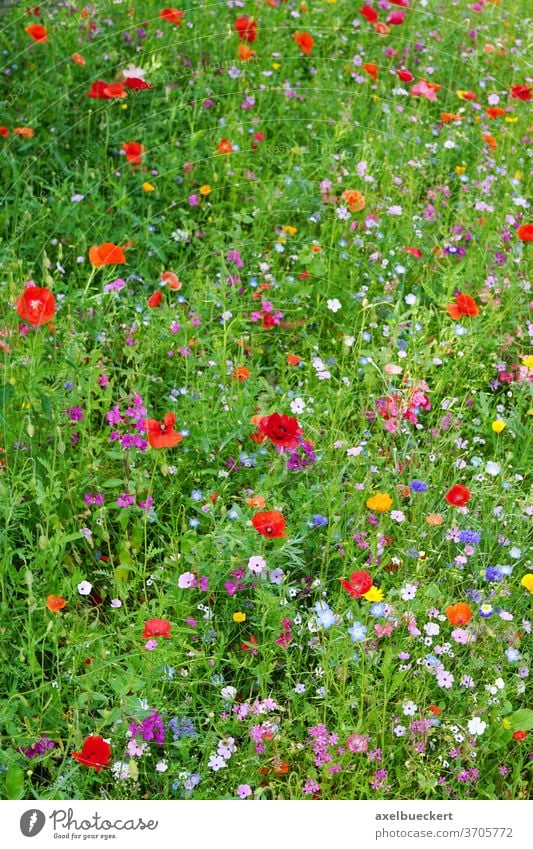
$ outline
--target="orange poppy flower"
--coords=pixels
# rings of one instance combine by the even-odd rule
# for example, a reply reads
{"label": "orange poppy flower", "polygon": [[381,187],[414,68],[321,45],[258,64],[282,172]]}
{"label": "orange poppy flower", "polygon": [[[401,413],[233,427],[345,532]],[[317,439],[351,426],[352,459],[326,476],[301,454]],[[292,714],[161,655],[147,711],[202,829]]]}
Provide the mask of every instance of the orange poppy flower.
{"label": "orange poppy flower", "polygon": [[178,26],[182,25],[185,14],[184,12],[175,8],[166,8],[159,13],[159,17],[167,22]]}
{"label": "orange poppy flower", "polygon": [[114,99],[112,98],[122,99],[128,97],[127,91],[125,91],[125,83],[118,82],[114,83],[106,84],[103,90],[104,94],[109,98]]}
{"label": "orange poppy flower", "polygon": [[159,307],[163,299],[162,291],[158,289],[151,295],[147,302],[147,306],[150,308],[155,308]]}
{"label": "orange poppy flower", "polygon": [[432,715],[437,717],[441,715],[442,711],[438,705],[433,704],[429,706],[429,710],[432,714]]}
{"label": "orange poppy flower", "polygon": [[533,224],[523,224],[518,228],[517,232],[517,236],[521,241],[525,242],[529,242],[533,241]]}
{"label": "orange poppy flower", "polygon": [[154,419],[146,419],[144,423],[148,433],[148,442],[152,448],[173,448],[180,444],[183,438],[174,428],[176,417],[175,413],[167,413],[161,423]]}
{"label": "orange poppy flower", "polygon": [[362,67],[365,72],[369,74],[374,81],[377,81],[378,73],[378,69],[379,69],[377,65],[373,63],[364,63]]}
{"label": "orange poppy flower", "polygon": [[52,612],[56,613],[65,607],[67,603],[65,599],[61,597],[53,595],[49,595],[46,600],[46,604],[48,609]]}
{"label": "orange poppy flower", "polygon": [[348,205],[351,212],[358,212],[365,208],[366,203],[364,195],[360,192],[354,189],[348,189],[342,192],[341,197]]}
{"label": "orange poppy flower", "polygon": [[490,107],[485,109],[485,112],[489,118],[494,119],[498,117],[501,117],[505,115],[505,109],[498,107]]}
{"label": "orange poppy flower", "polygon": [[40,326],[51,321],[55,314],[56,310],[55,298],[52,292],[45,287],[29,286],[17,300],[16,306],[19,316],[25,321],[34,326]]}
{"label": "orange poppy flower", "polygon": [[288,365],[292,366],[296,366],[301,362],[301,358],[299,356],[292,354],[288,354],[286,358],[286,361]]}
{"label": "orange poppy flower", "polygon": [[282,514],[277,511],[258,512],[253,516],[252,523],[257,532],[261,535],[271,538],[288,537],[285,533],[286,522]]}
{"label": "orange poppy flower", "polygon": [[161,281],[165,283],[170,289],[174,291],[178,291],[182,288],[182,284],[176,274],[170,271],[166,271],[161,273]]}
{"label": "orange poppy flower", "polygon": [[264,496],[256,495],[257,496],[252,496],[246,499],[246,504],[252,508],[260,510],[265,507],[265,500]]}
{"label": "orange poppy flower", "polygon": [[242,61],[251,61],[256,54],[256,52],[252,49],[245,43],[239,43],[237,53],[238,51],[238,59]]}
{"label": "orange poppy flower", "polygon": [[140,142],[127,142],[122,144],[122,150],[124,152],[129,163],[133,164],[140,165],[142,161],[142,156],[145,152],[145,148]]}
{"label": "orange poppy flower", "polygon": [[460,626],[468,624],[472,617],[472,611],[468,604],[461,602],[457,603],[457,604],[449,606],[446,611],[446,615],[450,623],[455,626]]}
{"label": "orange poppy flower", "polygon": [[226,139],[222,139],[218,144],[217,147],[219,151],[224,154],[228,154],[233,152],[233,147],[230,141]]}
{"label": "orange poppy flower", "polygon": [[451,123],[463,120],[463,116],[459,114],[453,113],[448,113],[444,112],[440,115],[442,123]]}
{"label": "orange poppy flower", "polygon": [[378,21],[373,23],[371,23],[376,33],[380,35],[386,35],[390,33],[390,28],[383,22]]}
{"label": "orange poppy flower", "polygon": [[479,314],[479,309],[473,298],[468,295],[462,294],[455,297],[455,304],[448,304],[446,308],[449,315],[453,320],[457,320],[463,316],[474,317]]}
{"label": "orange poppy flower", "polygon": [[307,32],[301,33],[297,31],[294,35],[294,41],[300,48],[303,53],[308,56],[312,55],[312,50],[315,42],[314,38]]}
{"label": "orange poppy flower", "polygon": [[126,258],[122,248],[109,241],[98,246],[92,246],[89,250],[89,260],[94,267],[100,267],[105,265],[126,264]]}
{"label": "orange poppy flower", "polygon": [[483,133],[482,136],[483,140],[487,143],[490,149],[496,149],[497,147],[497,143],[495,139],[491,135],[487,133]]}
{"label": "orange poppy flower", "polygon": [[13,129],[13,133],[20,136],[25,139],[29,139],[34,137],[34,130],[29,127],[17,127]]}
{"label": "orange poppy flower", "polygon": [[28,34],[35,42],[46,43],[48,42],[47,31],[45,27],[41,25],[37,24],[33,24],[24,28]]}
{"label": "orange poppy flower", "polygon": [[75,53],[71,56],[71,60],[75,63],[81,66],[83,66],[87,63],[83,56],[79,53]]}
{"label": "orange poppy flower", "polygon": [[234,369],[232,373],[232,377],[240,382],[242,382],[248,379],[250,375],[249,369],[245,366],[239,366]]}

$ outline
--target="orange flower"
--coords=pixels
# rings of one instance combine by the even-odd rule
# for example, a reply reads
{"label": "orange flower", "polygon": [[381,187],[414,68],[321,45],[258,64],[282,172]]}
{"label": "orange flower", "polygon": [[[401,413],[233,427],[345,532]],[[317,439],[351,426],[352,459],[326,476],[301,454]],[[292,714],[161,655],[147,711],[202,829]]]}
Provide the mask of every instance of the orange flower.
{"label": "orange flower", "polygon": [[360,192],[354,189],[348,189],[342,192],[341,197],[348,205],[351,212],[358,212],[365,208],[366,201],[364,195]]}
{"label": "orange flower", "polygon": [[104,86],[103,91],[104,95],[108,98],[114,98],[121,99],[126,98],[128,94],[124,87],[124,83],[118,82],[116,83],[111,83]]}
{"label": "orange flower", "polygon": [[375,81],[377,81],[378,73],[378,66],[373,63],[364,63],[362,67],[371,77]]}
{"label": "orange flower", "polygon": [[178,26],[182,25],[185,14],[184,12],[175,8],[165,8],[160,12],[159,17],[167,22]]}
{"label": "orange flower", "polygon": [[487,143],[490,149],[496,149],[497,147],[497,143],[495,139],[489,134],[487,133],[483,133],[482,136],[483,140]]}
{"label": "orange flower", "polygon": [[127,142],[122,144],[122,150],[124,152],[129,163],[133,164],[140,165],[142,161],[142,156],[145,152],[145,148],[140,142]]}
{"label": "orange flower", "polygon": [[472,611],[468,604],[461,602],[450,606],[449,606],[446,611],[447,618],[452,625],[456,626],[460,626],[468,624],[472,617]]}
{"label": "orange flower", "polygon": [[182,288],[182,284],[177,275],[172,272],[168,271],[161,274],[161,281],[165,283],[170,289],[174,291],[178,291]]}
{"label": "orange flower", "polygon": [[46,603],[47,607],[51,612],[56,613],[65,607],[67,603],[65,599],[59,596],[49,595],[47,598]]}
{"label": "orange flower", "polygon": [[83,66],[87,63],[83,56],[79,53],[75,53],[71,56],[71,60],[75,63],[81,66]]}
{"label": "orange flower", "polygon": [[501,117],[505,115],[505,109],[498,107],[490,107],[485,109],[486,114],[489,118],[494,119],[498,117]]}
{"label": "orange flower", "polygon": [[242,382],[248,379],[250,375],[249,369],[245,366],[238,366],[233,370],[232,377],[240,382]]}
{"label": "orange flower", "polygon": [[256,495],[246,499],[246,504],[252,508],[252,509],[256,509],[260,510],[264,507],[266,502],[264,496]]}
{"label": "orange flower", "polygon": [[226,139],[222,139],[217,146],[218,150],[223,154],[228,154],[233,152],[233,147],[230,141]]}
{"label": "orange flower", "polygon": [[523,224],[518,228],[517,232],[517,236],[521,241],[525,242],[529,242],[533,241],[533,224]]}
{"label": "orange flower", "polygon": [[426,518],[426,523],[432,526],[436,527],[442,525],[444,520],[441,514],[429,514]]}
{"label": "orange flower", "polygon": [[462,294],[455,297],[455,304],[448,304],[446,308],[449,315],[453,320],[458,320],[463,316],[474,317],[479,314],[479,309],[476,303],[472,297],[466,294]]}
{"label": "orange flower", "polygon": [[434,704],[429,706],[429,710],[433,715],[437,717],[441,715],[442,712],[439,706],[438,706]]}
{"label": "orange flower", "polygon": [[33,41],[43,43],[47,43],[48,41],[46,28],[44,26],[37,24],[33,24],[24,28]]}
{"label": "orange flower", "polygon": [[178,446],[184,437],[174,429],[176,418],[176,413],[167,413],[164,417],[162,424],[154,419],[145,419],[144,424],[148,433],[148,442],[152,448],[172,448]]}
{"label": "orange flower", "polygon": [[378,22],[371,23],[376,33],[380,35],[386,35],[390,33],[390,29],[385,23],[377,21]]}
{"label": "orange flower", "polygon": [[392,498],[386,493],[382,493],[378,492],[366,501],[366,505],[371,511],[383,513],[389,510],[393,503]]}
{"label": "orange flower", "polygon": [[448,113],[444,112],[440,115],[442,123],[452,123],[458,121],[463,121],[463,116],[459,114],[453,113]]}
{"label": "orange flower", "polygon": [[257,532],[262,535],[271,538],[285,537],[288,536],[284,533],[286,525],[283,515],[277,511],[257,512],[252,519],[252,523]]}
{"label": "orange flower", "polygon": [[34,130],[29,127],[17,127],[13,129],[13,133],[20,136],[25,139],[29,139],[34,137]]}
{"label": "orange flower", "polygon": [[294,35],[294,41],[300,48],[303,53],[308,56],[312,55],[312,50],[315,42],[313,37],[309,33],[305,32],[304,33],[296,32]]}
{"label": "orange flower", "polygon": [[160,289],[158,289],[151,295],[147,301],[147,306],[150,308],[154,308],[159,307],[163,299],[163,295]]}
{"label": "orange flower", "polygon": [[105,265],[126,264],[126,258],[122,248],[109,241],[98,246],[92,246],[89,250],[89,260],[94,267],[100,267]]}
{"label": "orange flower", "polygon": [[286,358],[286,361],[288,365],[292,366],[296,366],[301,362],[301,358],[299,356],[292,354],[288,354]]}
{"label": "orange flower", "polygon": [[239,60],[244,61],[252,61],[253,57],[256,55],[256,51],[250,48],[247,44],[243,43],[239,43],[238,48],[238,56]]}

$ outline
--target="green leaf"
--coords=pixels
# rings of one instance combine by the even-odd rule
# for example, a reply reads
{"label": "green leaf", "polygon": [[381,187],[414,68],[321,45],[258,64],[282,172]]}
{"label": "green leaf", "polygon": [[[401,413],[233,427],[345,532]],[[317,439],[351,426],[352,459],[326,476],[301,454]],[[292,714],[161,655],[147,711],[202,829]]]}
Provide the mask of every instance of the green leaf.
{"label": "green leaf", "polygon": [[529,709],[520,709],[508,716],[507,719],[511,724],[510,730],[512,731],[521,730],[528,731],[533,729],[533,710]]}
{"label": "green leaf", "polygon": [[7,799],[12,800],[22,799],[24,791],[24,773],[21,767],[17,765],[12,765],[8,770],[6,775],[5,782],[6,793]]}

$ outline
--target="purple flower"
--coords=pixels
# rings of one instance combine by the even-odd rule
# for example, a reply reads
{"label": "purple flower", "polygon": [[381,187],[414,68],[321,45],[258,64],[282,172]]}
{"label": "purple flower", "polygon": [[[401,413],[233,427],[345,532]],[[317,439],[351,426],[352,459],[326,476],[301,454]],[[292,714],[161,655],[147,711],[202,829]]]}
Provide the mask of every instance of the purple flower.
{"label": "purple flower", "polygon": [[412,481],[409,486],[411,490],[417,493],[422,493],[426,492],[428,488],[426,483],[422,481],[416,479]]}
{"label": "purple flower", "polygon": [[32,745],[26,748],[19,748],[18,751],[22,754],[31,759],[44,754],[48,751],[56,747],[56,743],[48,738],[47,736],[42,736]]}
{"label": "purple flower", "polygon": [[123,492],[115,502],[117,506],[125,508],[131,506],[135,503],[135,497],[127,493]]}
{"label": "purple flower", "polygon": [[144,718],[141,723],[133,723],[129,725],[129,730],[133,736],[141,735],[143,741],[147,742],[153,740],[160,745],[164,744],[165,734],[162,718],[157,713],[155,709],[151,708],[151,716]]}

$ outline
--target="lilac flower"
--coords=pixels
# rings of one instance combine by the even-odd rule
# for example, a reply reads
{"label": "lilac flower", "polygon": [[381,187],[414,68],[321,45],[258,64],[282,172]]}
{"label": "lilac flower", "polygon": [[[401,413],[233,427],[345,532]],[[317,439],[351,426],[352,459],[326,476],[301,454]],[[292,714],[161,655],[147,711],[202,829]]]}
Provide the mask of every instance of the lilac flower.
{"label": "lilac flower", "polygon": [[48,751],[56,747],[56,743],[44,735],[39,738],[34,744],[26,748],[19,748],[18,751],[26,757],[31,759],[44,754]]}
{"label": "lilac flower", "polygon": [[165,734],[163,722],[156,710],[151,708],[151,716],[145,718],[139,723],[133,723],[129,725],[129,729],[132,735],[136,736],[140,735],[145,742],[153,740],[160,745],[164,744]]}
{"label": "lilac flower", "polygon": [[125,508],[131,506],[135,504],[135,497],[127,493],[123,492],[115,502],[117,506]]}

